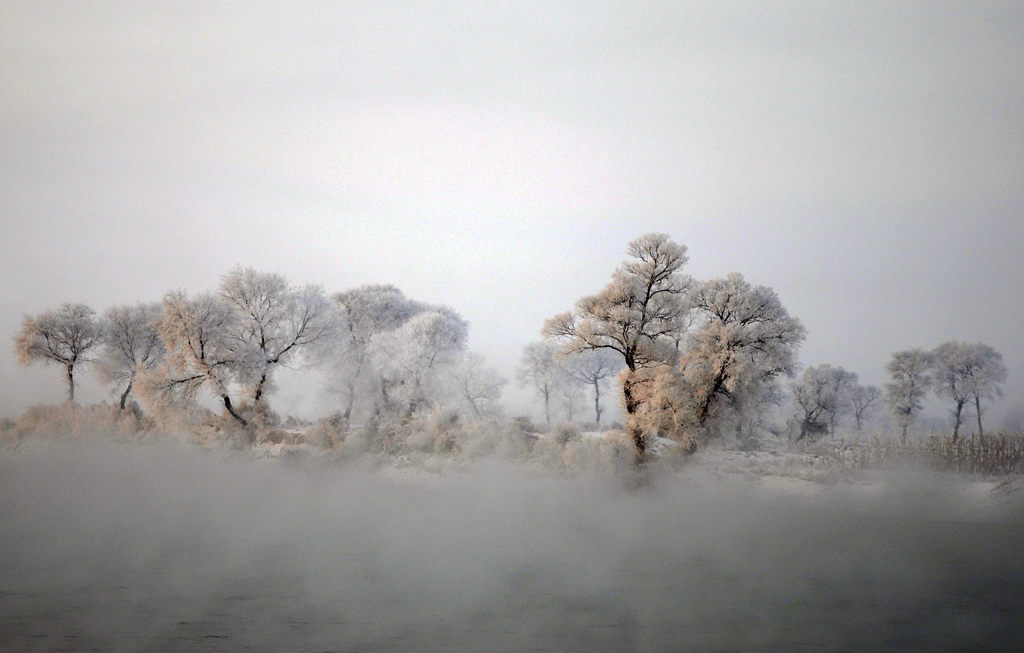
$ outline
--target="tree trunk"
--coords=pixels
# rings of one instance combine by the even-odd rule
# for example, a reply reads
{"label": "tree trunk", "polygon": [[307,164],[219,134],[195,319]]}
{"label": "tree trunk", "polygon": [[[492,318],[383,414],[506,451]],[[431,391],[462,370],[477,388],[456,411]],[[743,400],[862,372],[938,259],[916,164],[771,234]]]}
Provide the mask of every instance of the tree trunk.
{"label": "tree trunk", "polygon": [[594,389],[595,423],[600,424],[601,415],[600,400],[600,386],[599,382],[595,380],[593,384],[594,385]]}
{"label": "tree trunk", "polygon": [[977,395],[975,395],[975,405],[977,418],[978,428],[978,433],[980,437],[984,435],[982,424],[982,413],[980,405],[980,397]]}
{"label": "tree trunk", "polygon": [[952,437],[952,442],[956,444],[959,437],[959,429],[961,425],[961,415],[964,402],[962,401],[958,401],[954,413],[954,425]]}
{"label": "tree trunk", "polygon": [[550,390],[546,386],[543,390],[545,419],[546,423],[550,426],[551,422],[550,417],[550,411],[549,407],[550,399]]}
{"label": "tree trunk", "polygon": [[255,387],[253,398],[253,405],[256,409],[260,404],[267,379],[267,370],[265,369],[262,373],[260,378]]}
{"label": "tree trunk", "polygon": [[133,378],[134,377],[130,378],[126,388],[120,397],[120,401],[119,405],[120,409],[120,412],[124,412],[125,410],[127,399],[132,389],[133,382]]}
{"label": "tree trunk", "polygon": [[248,427],[248,422],[242,416],[235,412],[229,396],[226,394],[222,396],[224,407],[232,417],[244,427]]}
{"label": "tree trunk", "polygon": [[639,402],[633,395],[633,385],[635,372],[630,371],[623,382],[623,392],[624,404],[626,412],[626,424],[627,434],[634,444],[636,451],[636,461],[638,465],[644,464],[645,458],[645,441],[643,429],[637,423],[635,414],[639,406]]}
{"label": "tree trunk", "polygon": [[74,389],[73,364],[66,364],[66,376],[68,384],[68,403],[73,405],[74,401]]}

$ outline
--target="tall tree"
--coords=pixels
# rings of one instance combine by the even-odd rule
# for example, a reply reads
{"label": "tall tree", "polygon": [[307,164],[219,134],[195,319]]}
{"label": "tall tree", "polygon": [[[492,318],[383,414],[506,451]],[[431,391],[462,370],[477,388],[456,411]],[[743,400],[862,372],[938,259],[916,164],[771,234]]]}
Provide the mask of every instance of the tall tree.
{"label": "tall tree", "polygon": [[605,349],[616,352],[622,357],[626,370],[620,377],[623,402],[626,413],[627,431],[634,444],[639,462],[644,460],[645,435],[642,425],[635,417],[642,402],[642,391],[635,385],[642,381],[637,371],[667,364],[674,356],[675,345],[686,326],[686,317],[689,311],[685,296],[691,284],[691,279],[680,271],[688,260],[685,246],[674,243],[666,234],[645,234],[627,245],[628,258],[613,274],[611,282],[597,294],[581,298],[573,311],[557,315],[546,322],[542,332],[544,337],[560,339],[565,354],[589,350]]}
{"label": "tall tree", "polygon": [[951,413],[953,420],[952,442],[958,441],[960,427],[963,422],[962,415],[964,407],[974,398],[974,381],[976,373],[980,371],[973,346],[966,343],[951,341],[939,345],[932,353],[934,389],[936,394],[953,402]]}
{"label": "tall tree", "polygon": [[932,381],[929,372],[932,365],[931,354],[918,348],[895,352],[891,361],[887,366],[891,381],[886,384],[886,395],[891,409],[901,430],[901,440],[906,443],[908,428],[923,406],[923,399],[931,386]]}
{"label": "tall tree", "polygon": [[64,366],[67,383],[67,401],[73,404],[75,391],[74,372],[76,365],[87,361],[85,355],[100,344],[102,339],[102,325],[97,319],[94,311],[86,305],[65,303],[56,311],[46,311],[36,316],[24,316],[21,328],[15,333],[15,354],[20,365],[28,366],[38,360],[53,362]]}
{"label": "tall tree", "polygon": [[972,374],[972,392],[975,404],[979,435],[983,435],[981,399],[994,399],[1002,396],[1002,384],[1006,381],[1007,371],[1000,353],[990,346],[980,343],[971,346],[972,356],[974,362]]}
{"label": "tall tree", "polygon": [[146,304],[141,303],[133,306],[119,306],[108,309],[104,314],[104,328],[103,348],[98,367],[101,377],[107,381],[123,387],[120,396],[119,406],[121,411],[125,410],[127,400],[133,389],[134,381],[139,373],[152,369],[164,356],[165,348],[158,332],[158,325],[162,315],[162,305],[158,303]]}

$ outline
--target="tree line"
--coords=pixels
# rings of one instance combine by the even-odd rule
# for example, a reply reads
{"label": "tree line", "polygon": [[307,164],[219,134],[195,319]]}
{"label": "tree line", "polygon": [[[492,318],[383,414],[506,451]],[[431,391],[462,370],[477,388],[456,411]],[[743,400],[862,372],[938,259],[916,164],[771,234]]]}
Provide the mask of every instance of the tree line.
{"label": "tree line", "polygon": [[[948,342],[931,351],[916,349],[896,352],[887,368],[890,378],[884,389],[858,384],[857,374],[826,364],[806,368],[797,379],[797,353],[806,331],[770,287],[752,284],[738,273],[700,282],[684,273],[688,248],[659,233],[643,235],[627,245],[627,256],[603,288],[578,300],[572,310],[550,317],[541,330],[542,340],[526,345],[516,374],[520,384],[534,389],[550,425],[553,408],[560,408],[571,423],[582,413],[587,392],[592,396],[594,422],[600,424],[613,379],[623,413],[624,429],[640,461],[644,459],[649,433],[672,437],[692,449],[726,433],[743,439],[760,427],[778,432],[768,416],[787,403],[792,406],[795,440],[832,435],[843,417],[852,417],[859,431],[869,411],[886,401],[904,440],[929,391],[952,403],[953,439],[958,439],[966,408],[972,407],[982,432],[982,402],[998,397],[1007,373],[1000,354],[987,345]],[[48,362],[64,366],[68,401],[74,402],[76,368],[94,363],[101,379],[118,389],[122,412],[138,402],[155,412],[168,405],[188,405],[205,391],[243,428],[275,421],[265,398],[275,390],[275,372],[283,367],[319,366],[329,371],[329,386],[338,399],[337,419],[343,432],[354,419],[408,418],[444,403],[477,418],[497,415],[504,379],[467,348],[468,324],[455,310],[410,299],[392,285],[367,285],[328,295],[318,286],[295,286],[279,275],[238,267],[222,278],[218,290],[190,296],[181,290],[168,293],[162,302],[110,308],[100,316],[83,304],[70,304],[25,318],[14,339],[19,363]]]}

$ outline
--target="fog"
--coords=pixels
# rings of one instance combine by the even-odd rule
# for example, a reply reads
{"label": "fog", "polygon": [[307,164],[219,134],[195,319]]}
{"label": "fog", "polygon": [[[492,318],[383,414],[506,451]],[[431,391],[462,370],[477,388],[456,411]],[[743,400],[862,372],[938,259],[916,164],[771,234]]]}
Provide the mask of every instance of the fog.
{"label": "fog", "polygon": [[906,470],[826,486],[729,474],[699,455],[679,470],[652,468],[645,473],[557,474],[495,460],[438,473],[377,466],[365,459],[331,464],[312,458],[254,459],[253,455],[174,444],[112,445],[36,441],[0,456],[0,612],[4,625],[0,646],[6,650],[299,650],[320,651],[525,650],[1009,650],[1024,647],[1024,562],[1018,547],[1024,532],[1024,498],[1015,479],[1000,485]]}

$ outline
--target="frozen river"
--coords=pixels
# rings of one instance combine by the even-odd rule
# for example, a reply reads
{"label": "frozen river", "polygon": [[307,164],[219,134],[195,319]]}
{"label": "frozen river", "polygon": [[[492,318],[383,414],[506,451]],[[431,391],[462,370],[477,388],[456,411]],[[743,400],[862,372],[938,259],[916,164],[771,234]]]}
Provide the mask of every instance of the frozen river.
{"label": "frozen river", "polygon": [[673,474],[657,474],[639,490],[617,477],[557,477],[501,464],[442,474],[372,470],[367,466],[255,460],[185,448],[148,446],[132,449],[42,446],[0,456],[0,650],[427,651],[1015,650],[1024,649],[1024,493],[946,477],[916,474],[830,487],[747,478],[689,468]]}

